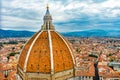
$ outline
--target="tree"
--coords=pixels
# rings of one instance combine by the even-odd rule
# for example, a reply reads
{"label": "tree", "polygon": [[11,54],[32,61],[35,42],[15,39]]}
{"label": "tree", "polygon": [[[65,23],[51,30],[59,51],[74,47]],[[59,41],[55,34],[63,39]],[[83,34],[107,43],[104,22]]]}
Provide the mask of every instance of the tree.
{"label": "tree", "polygon": [[115,60],[111,58],[110,61],[111,62],[113,62]]}
{"label": "tree", "polygon": [[4,44],[0,43],[0,49],[4,46],[2,45]]}
{"label": "tree", "polygon": [[98,58],[98,56],[93,54],[89,54],[89,57],[93,57]]}
{"label": "tree", "polygon": [[0,43],[0,47],[3,47],[3,45],[4,44]]}

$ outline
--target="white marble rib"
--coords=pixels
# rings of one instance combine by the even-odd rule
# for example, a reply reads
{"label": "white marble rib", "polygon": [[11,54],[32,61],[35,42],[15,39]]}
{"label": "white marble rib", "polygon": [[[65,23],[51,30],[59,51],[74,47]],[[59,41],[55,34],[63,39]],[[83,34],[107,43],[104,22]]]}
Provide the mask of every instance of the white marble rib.
{"label": "white marble rib", "polygon": [[42,31],[40,32],[39,32],[35,39],[33,41],[28,51],[24,65],[24,72],[26,72],[26,68],[29,56],[32,48],[34,44],[38,38],[39,36],[43,31]]}
{"label": "white marble rib", "polygon": [[51,61],[50,59],[51,63],[51,74],[54,74],[54,61],[53,56],[52,43],[51,36],[50,32],[52,31],[48,30],[49,43],[50,51],[50,57]]}
{"label": "white marble rib", "polygon": [[74,65],[75,65],[75,62],[74,57],[70,48],[67,43],[61,35],[55,31],[62,39],[64,41],[68,48],[72,57]]}

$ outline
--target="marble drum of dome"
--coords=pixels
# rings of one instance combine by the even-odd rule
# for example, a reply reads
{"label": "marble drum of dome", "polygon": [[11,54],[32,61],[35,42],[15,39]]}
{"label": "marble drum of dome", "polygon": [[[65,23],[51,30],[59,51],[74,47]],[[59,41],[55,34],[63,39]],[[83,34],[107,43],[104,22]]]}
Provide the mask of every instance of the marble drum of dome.
{"label": "marble drum of dome", "polygon": [[47,9],[46,13],[44,17],[44,22],[40,31],[33,35],[31,39],[26,43],[20,55],[19,60],[17,67],[17,72],[21,79],[24,80],[58,80],[64,80],[68,79],[72,77],[74,77],[74,66],[75,62],[74,60],[73,51],[70,44],[69,43],[63,36],[56,31],[52,23],[52,18],[49,11],[49,7],[47,7]]}

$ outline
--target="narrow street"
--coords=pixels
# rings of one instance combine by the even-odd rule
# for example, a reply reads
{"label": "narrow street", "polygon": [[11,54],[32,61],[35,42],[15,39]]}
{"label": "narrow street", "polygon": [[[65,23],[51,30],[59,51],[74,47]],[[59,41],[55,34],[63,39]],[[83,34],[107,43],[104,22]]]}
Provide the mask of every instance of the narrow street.
{"label": "narrow street", "polygon": [[98,65],[98,61],[97,60],[94,64],[95,70],[95,75],[94,80],[100,80],[99,77]]}

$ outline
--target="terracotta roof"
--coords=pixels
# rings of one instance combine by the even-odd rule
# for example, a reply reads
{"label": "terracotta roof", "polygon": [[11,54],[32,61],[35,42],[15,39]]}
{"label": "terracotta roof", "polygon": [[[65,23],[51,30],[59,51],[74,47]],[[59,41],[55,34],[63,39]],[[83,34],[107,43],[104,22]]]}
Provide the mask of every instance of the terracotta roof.
{"label": "terracotta roof", "polygon": [[0,72],[0,80],[4,80],[5,78],[2,72]]}
{"label": "terracotta roof", "polygon": [[79,66],[77,66],[76,72],[76,76],[94,76],[95,75],[94,70],[94,63],[92,62],[79,62],[79,64],[78,62]]}
{"label": "terracotta roof", "polygon": [[105,65],[98,65],[99,72],[99,76],[102,76],[108,78],[115,78],[119,77],[120,79],[120,72],[116,72],[111,68]]}
{"label": "terracotta roof", "polygon": [[[65,70],[72,69],[74,67],[72,55],[73,55],[73,53],[72,49],[69,44],[66,40],[66,39],[61,36],[60,34],[55,31],[50,31],[50,35],[49,34],[48,31],[43,31],[36,33],[27,43],[24,47],[21,53],[19,60],[18,66],[23,70],[25,65],[25,61],[27,58],[28,55],[28,58],[26,66],[26,72],[41,72],[50,73],[51,69],[51,55],[50,51],[52,48],[53,60],[54,72],[64,71]],[[49,39],[49,38],[51,35],[51,42]],[[52,47],[51,49],[50,43],[51,43]],[[30,50],[30,54],[29,52]]]}
{"label": "terracotta roof", "polygon": [[7,78],[9,80],[9,79],[12,80],[16,80],[16,71],[11,71],[13,72],[10,72]]}
{"label": "terracotta roof", "polygon": [[8,70],[12,69],[12,67],[7,63],[3,63],[5,64],[0,64],[0,69],[1,71]]}

